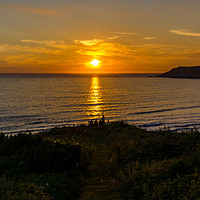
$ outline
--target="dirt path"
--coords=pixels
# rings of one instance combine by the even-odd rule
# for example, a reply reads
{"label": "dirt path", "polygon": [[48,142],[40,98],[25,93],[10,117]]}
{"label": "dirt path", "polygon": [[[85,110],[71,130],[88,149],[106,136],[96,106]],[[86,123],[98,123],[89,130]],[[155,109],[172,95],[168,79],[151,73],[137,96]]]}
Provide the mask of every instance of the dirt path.
{"label": "dirt path", "polygon": [[117,200],[121,200],[120,196],[119,187],[116,181],[113,177],[110,176],[108,159],[109,155],[105,145],[105,137],[104,133],[101,133],[104,131],[97,130],[95,131],[94,132],[94,136],[95,152],[94,159],[89,169],[90,173],[91,173],[87,181],[82,193],[80,200],[113,200],[113,199]]}

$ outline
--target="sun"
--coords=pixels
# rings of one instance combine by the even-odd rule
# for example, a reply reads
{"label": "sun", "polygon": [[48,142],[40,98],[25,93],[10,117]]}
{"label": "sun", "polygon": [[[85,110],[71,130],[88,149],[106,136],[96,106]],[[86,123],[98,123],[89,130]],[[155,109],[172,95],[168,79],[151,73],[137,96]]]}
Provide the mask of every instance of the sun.
{"label": "sun", "polygon": [[96,59],[93,60],[89,63],[95,67],[97,67],[99,65],[100,61]]}

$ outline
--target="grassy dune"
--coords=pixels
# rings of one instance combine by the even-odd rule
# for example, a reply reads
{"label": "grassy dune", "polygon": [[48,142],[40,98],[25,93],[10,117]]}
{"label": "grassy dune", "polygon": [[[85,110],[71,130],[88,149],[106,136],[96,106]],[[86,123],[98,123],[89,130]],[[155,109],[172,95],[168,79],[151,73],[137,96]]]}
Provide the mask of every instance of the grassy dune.
{"label": "grassy dune", "polygon": [[122,187],[122,195],[124,199],[140,200],[140,199],[144,200],[175,199],[200,199],[200,133],[196,130],[187,130],[179,133],[168,130],[148,131],[132,126],[122,122],[123,123],[114,123],[109,125],[107,132],[107,142],[110,152],[110,161],[114,176],[116,176],[120,182]]}
{"label": "grassy dune", "polygon": [[89,130],[83,129],[78,127],[76,128],[55,128],[50,131],[32,135],[33,134],[21,134],[9,138],[1,134],[0,139],[0,199],[11,200],[9,199],[18,200],[40,199],[73,200],[80,198],[81,188],[80,189],[82,173],[83,175],[90,164],[92,153],[92,148]]}
{"label": "grassy dune", "polygon": [[130,125],[125,122],[115,122],[103,127],[86,127],[88,126],[55,128],[49,131],[37,134],[20,134],[16,136],[8,138],[1,134],[0,139],[0,199],[12,200],[39,199],[73,200],[78,199],[84,200],[95,199],[119,199],[132,200],[187,199],[200,199],[200,134],[198,130],[188,130],[180,132],[173,132],[169,130],[149,131]]}

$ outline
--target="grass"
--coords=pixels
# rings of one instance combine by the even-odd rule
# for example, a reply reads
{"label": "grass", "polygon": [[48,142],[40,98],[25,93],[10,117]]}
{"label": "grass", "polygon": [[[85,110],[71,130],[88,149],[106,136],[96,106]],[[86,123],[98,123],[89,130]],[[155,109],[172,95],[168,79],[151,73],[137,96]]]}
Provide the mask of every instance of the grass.
{"label": "grass", "polygon": [[110,161],[112,170],[116,177],[121,181],[123,190],[122,189],[123,199],[143,200],[176,199],[199,199],[200,197],[200,134],[198,130],[187,130],[180,132],[173,132],[169,130],[149,131],[132,126],[122,122],[110,124],[107,130],[108,137],[107,142],[110,152]]}
{"label": "grass", "polygon": [[80,189],[82,173],[83,175],[90,164],[92,153],[92,148],[89,135],[87,135],[86,130],[82,131],[77,127],[76,129],[68,128],[53,129],[50,131],[32,135],[33,134],[21,134],[11,137],[7,137],[2,134],[0,136],[0,189],[1,187],[0,199],[4,199],[8,200],[13,199],[28,199],[39,199],[74,200],[80,198],[81,188]]}
{"label": "grass", "polygon": [[123,199],[128,200],[158,200],[167,199],[172,200],[200,199],[200,132],[196,129],[179,132],[173,132],[168,129],[153,131],[148,131],[122,121],[120,122],[113,122],[102,128],[82,126],[78,127],[67,127],[57,128],[34,135],[30,134],[26,135],[22,134],[10,138],[0,135],[0,199],[13,200],[43,199],[68,200],[81,199],[79,200],[98,199],[119,200]]}

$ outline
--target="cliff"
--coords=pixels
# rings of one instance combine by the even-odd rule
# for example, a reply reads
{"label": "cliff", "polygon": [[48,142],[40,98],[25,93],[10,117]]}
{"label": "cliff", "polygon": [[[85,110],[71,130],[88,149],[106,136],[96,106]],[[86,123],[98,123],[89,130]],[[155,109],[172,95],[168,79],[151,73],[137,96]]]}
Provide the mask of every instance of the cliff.
{"label": "cliff", "polygon": [[158,77],[162,77],[177,78],[190,78],[199,79],[200,77],[200,66],[187,67],[183,67],[179,66],[181,67],[174,68],[167,72],[160,75],[158,75]]}

